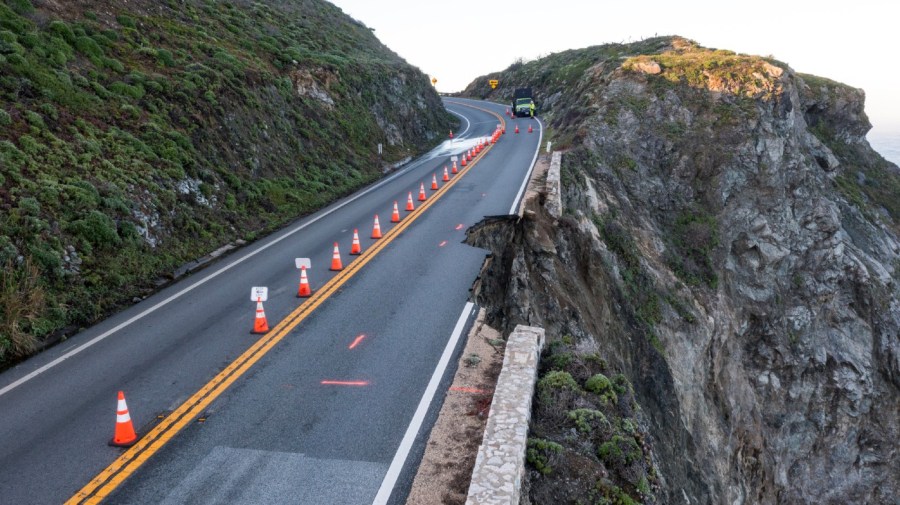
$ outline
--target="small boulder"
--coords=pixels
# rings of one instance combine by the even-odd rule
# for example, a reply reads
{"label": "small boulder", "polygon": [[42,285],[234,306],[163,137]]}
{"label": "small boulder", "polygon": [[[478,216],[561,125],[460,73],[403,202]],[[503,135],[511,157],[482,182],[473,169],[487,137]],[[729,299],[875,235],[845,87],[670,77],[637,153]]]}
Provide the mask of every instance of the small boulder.
{"label": "small boulder", "polygon": [[649,74],[653,75],[661,73],[661,69],[660,65],[656,62],[652,60],[643,60],[635,63],[634,67],[636,70],[646,74]]}

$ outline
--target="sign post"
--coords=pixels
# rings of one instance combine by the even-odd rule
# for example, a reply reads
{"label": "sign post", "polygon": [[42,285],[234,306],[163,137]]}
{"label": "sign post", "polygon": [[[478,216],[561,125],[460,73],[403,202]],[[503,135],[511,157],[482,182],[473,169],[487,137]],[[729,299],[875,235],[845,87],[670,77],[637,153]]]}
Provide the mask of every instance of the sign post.
{"label": "sign post", "polygon": [[251,300],[255,302],[258,301],[263,301],[261,302],[267,301],[268,290],[267,287],[253,287],[251,290]]}

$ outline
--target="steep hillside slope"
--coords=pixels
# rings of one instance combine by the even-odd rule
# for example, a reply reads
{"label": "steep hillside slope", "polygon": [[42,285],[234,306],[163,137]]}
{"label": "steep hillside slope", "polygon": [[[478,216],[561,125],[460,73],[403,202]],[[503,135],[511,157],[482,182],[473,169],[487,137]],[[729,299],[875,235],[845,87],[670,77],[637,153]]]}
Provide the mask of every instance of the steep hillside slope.
{"label": "steep hillside slope", "polygon": [[[155,281],[180,265],[236,239],[248,239],[310,211],[382,175],[385,167],[433,144],[455,123],[424,75],[381,44],[366,27],[322,0],[285,0],[270,2],[189,0],[109,2],[97,1],[15,0],[0,4],[0,306],[0,364],[32,352],[48,334],[88,324],[119,304],[152,289]],[[383,159],[377,155],[377,143],[385,144]]]}
{"label": "steep hillside slope", "polygon": [[[567,372],[583,390],[598,358],[607,377],[621,371],[633,384],[640,410],[635,430],[580,430],[578,415],[558,415],[578,404],[537,405],[531,435],[560,444],[556,457],[574,460],[557,466],[579,472],[531,473],[531,497],[539,504],[551,489],[581,484],[581,493],[564,502],[734,504],[757,503],[894,504],[900,489],[900,453],[900,243],[897,238],[900,171],[868,147],[863,92],[829,80],[801,74],[774,60],[702,48],[683,38],[664,37],[629,45],[611,45],[561,53],[481,78],[470,86],[467,94],[505,101],[514,86],[531,85],[557,145],[565,149],[562,167],[564,216],[557,220],[536,206],[518,223],[489,222],[471,234],[473,242],[492,247],[495,253],[479,296],[491,308],[495,323],[544,325],[550,334],[572,336],[551,349],[542,368],[564,389],[558,373]],[[506,88],[490,93],[485,79],[498,77]],[[619,448],[611,458],[609,443]]]}

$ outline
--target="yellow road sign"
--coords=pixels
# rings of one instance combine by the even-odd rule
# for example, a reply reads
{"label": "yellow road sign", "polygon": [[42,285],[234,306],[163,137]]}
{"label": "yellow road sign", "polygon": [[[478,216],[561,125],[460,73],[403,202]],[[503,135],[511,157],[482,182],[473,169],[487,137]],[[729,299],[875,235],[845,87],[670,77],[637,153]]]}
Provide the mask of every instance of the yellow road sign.
{"label": "yellow road sign", "polygon": [[432,84],[435,85],[436,85],[437,79],[433,77],[431,80]]}
{"label": "yellow road sign", "polygon": [[488,81],[492,89],[496,89],[497,86],[499,82],[497,79],[492,79]]}

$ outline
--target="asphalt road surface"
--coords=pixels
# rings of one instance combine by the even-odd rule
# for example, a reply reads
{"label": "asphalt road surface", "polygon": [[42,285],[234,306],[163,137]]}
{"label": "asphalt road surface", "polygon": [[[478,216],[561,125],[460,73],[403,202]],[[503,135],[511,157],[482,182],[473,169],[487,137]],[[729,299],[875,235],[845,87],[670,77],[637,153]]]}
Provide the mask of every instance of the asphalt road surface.
{"label": "asphalt road surface", "polygon": [[[376,183],[241,250],[0,375],[0,502],[13,504],[92,503],[230,503],[370,504],[403,502],[460,351],[459,334],[465,334],[475,309],[467,298],[487,252],[463,244],[465,229],[487,216],[513,213],[539,148],[542,129],[538,120],[517,119],[522,132],[516,135],[502,105],[453,98],[445,101],[447,108],[462,118],[456,137]],[[484,155],[448,183],[441,182],[442,168],[479,138],[489,137],[499,122],[498,116],[507,122],[507,133]],[[116,392],[125,391],[128,408],[141,439],[131,450],[106,445],[114,431]],[[249,294],[252,286],[269,287],[265,310],[271,331],[265,336],[251,335],[256,307]],[[293,261],[298,257],[310,257],[313,299],[296,298],[299,277]],[[422,182],[430,199],[412,213],[404,211],[408,191],[415,197]],[[340,243],[344,272],[330,272],[333,243]],[[359,228],[363,256],[349,256],[353,228]],[[376,212],[386,237],[378,241],[369,238]],[[401,224],[389,223],[393,201],[400,202]],[[432,174],[436,174],[441,190],[430,191]]]}

